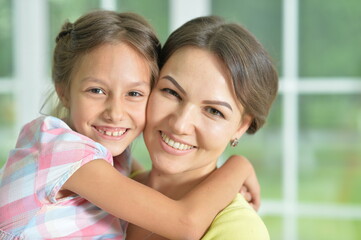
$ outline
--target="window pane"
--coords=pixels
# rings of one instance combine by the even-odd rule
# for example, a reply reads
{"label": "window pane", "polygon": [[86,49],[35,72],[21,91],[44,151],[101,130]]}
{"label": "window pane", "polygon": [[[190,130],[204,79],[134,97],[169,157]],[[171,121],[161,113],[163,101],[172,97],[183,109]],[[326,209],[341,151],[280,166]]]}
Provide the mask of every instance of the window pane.
{"label": "window pane", "polygon": [[269,216],[261,216],[261,217],[265,224],[269,232],[270,238],[271,239],[283,239],[282,235],[283,233],[283,229],[282,231],[283,222],[281,217]]}
{"label": "window pane", "polygon": [[361,123],[361,95],[323,95],[319,96],[304,96],[300,97],[300,128],[299,173],[300,189],[299,196],[302,201],[330,202],[331,203],[355,203],[360,204],[361,200],[361,192],[357,190],[361,188]]}
{"label": "window pane", "polygon": [[257,173],[262,190],[262,199],[280,199],[282,192],[282,185],[281,180],[282,174],[281,165],[282,167],[281,136],[281,99],[277,99],[272,108],[268,119],[268,123],[254,135],[250,135],[246,134],[241,137],[239,144],[235,148],[228,146],[224,155],[221,160],[223,161],[232,155],[245,155],[252,163]]}
{"label": "window pane", "polygon": [[221,1],[217,0],[212,0],[212,14],[221,16],[230,21],[239,22],[254,34],[265,47],[269,53],[274,59],[278,66],[280,74],[282,72],[280,68],[282,67],[281,51],[282,27],[281,23],[282,11],[282,0],[276,0],[271,1],[267,0],[225,0]]}
{"label": "window pane", "polygon": [[148,170],[152,169],[151,168],[151,162],[149,154],[144,142],[143,137],[143,135],[140,135],[131,145],[131,150],[132,156]]}
{"label": "window pane", "polygon": [[2,167],[6,160],[7,160],[9,151],[10,149],[14,148],[15,144],[15,138],[16,134],[14,132],[15,114],[14,109],[15,109],[14,105],[14,101],[11,95],[9,94],[4,95],[0,94],[0,113],[1,111],[0,118],[0,138],[1,142],[0,147],[0,167]]}
{"label": "window pane", "polygon": [[361,220],[346,220],[326,219],[304,218],[300,218],[299,221],[299,239],[302,240],[352,240],[361,239]]}
{"label": "window pane", "polygon": [[10,0],[6,0],[4,1],[0,1],[0,54],[0,78],[5,76],[9,76],[12,75],[13,61],[12,46],[13,48],[12,39],[12,29],[13,23],[12,25],[11,8],[11,2]]}
{"label": "window pane", "polygon": [[122,12],[129,11],[137,13],[146,18],[156,31],[161,42],[164,43],[169,33],[169,1],[161,0],[151,0],[153,1],[145,0],[140,0],[136,1],[132,0],[118,0],[118,10]]}
{"label": "window pane", "polygon": [[330,0],[326,2],[322,0],[305,0],[299,1],[300,11],[300,52],[300,75],[305,76],[361,76],[361,70],[360,66],[361,60],[361,49],[360,45],[361,41],[361,0],[355,0],[342,1],[336,0]]}

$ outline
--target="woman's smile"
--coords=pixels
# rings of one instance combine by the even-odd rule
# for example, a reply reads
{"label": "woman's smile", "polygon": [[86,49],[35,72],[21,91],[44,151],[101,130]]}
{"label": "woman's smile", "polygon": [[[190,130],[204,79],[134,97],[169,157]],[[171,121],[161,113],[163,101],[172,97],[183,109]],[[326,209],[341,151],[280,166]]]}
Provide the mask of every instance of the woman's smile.
{"label": "woman's smile", "polygon": [[160,132],[160,140],[163,150],[170,154],[177,155],[183,155],[192,152],[196,147],[174,138],[175,137],[170,137],[170,136],[161,131]]}

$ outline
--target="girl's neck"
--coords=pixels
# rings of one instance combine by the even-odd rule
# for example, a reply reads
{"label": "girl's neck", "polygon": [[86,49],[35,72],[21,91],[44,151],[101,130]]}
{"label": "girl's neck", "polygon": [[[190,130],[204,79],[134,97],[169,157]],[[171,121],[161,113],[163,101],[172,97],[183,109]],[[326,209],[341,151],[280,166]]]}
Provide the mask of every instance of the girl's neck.
{"label": "girl's neck", "polygon": [[161,171],[157,169],[153,168],[149,173],[146,180],[146,185],[147,185],[153,188],[167,196],[173,199],[179,199],[181,198],[195,187],[213,172],[216,168],[216,164],[210,164],[210,165],[197,169],[191,171],[183,172],[175,174],[168,174]]}

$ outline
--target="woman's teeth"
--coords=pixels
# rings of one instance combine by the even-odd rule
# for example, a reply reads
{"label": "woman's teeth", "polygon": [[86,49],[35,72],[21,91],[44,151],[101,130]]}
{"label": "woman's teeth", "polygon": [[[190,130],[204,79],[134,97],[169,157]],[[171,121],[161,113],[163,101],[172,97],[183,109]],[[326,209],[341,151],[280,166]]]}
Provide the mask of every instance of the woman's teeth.
{"label": "woman's teeth", "polygon": [[99,129],[97,129],[97,131],[108,136],[113,136],[115,137],[123,135],[126,131],[127,130],[117,131],[112,131],[114,132],[110,131],[106,131]]}
{"label": "woman's teeth", "polygon": [[169,146],[178,150],[188,150],[192,148],[194,147],[186,144],[185,144],[177,142],[176,142],[168,137],[167,135],[162,132],[161,135],[162,138],[165,143]]}

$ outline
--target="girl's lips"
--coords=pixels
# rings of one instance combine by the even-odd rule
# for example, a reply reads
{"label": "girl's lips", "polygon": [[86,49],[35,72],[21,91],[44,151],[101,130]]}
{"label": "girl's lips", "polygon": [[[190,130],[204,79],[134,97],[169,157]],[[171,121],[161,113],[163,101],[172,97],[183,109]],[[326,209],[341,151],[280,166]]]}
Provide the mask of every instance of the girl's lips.
{"label": "girl's lips", "polygon": [[105,127],[93,126],[93,127],[99,135],[103,136],[104,137],[112,139],[117,138],[115,139],[122,138],[122,137],[128,130],[129,129],[123,128],[119,128]]}

